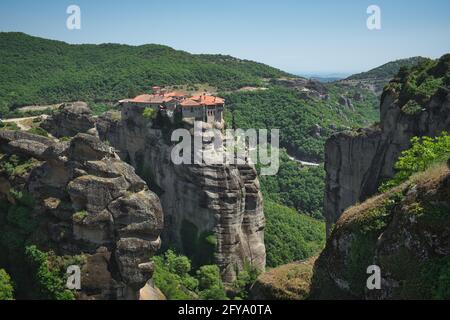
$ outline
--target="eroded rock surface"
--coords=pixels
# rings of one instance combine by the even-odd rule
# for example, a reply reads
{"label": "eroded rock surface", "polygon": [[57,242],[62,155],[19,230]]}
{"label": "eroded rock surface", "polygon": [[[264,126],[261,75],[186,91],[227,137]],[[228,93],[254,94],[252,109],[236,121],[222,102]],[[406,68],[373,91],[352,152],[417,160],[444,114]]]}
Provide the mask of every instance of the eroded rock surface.
{"label": "eroded rock surface", "polygon": [[[121,159],[132,165],[138,175],[148,182],[151,188],[157,192],[161,200],[165,218],[165,225],[162,237],[164,247],[175,247],[191,257],[195,263],[217,263],[221,268],[224,281],[231,282],[235,279],[236,271],[244,268],[246,262],[263,271],[265,267],[264,227],[265,223],[261,193],[255,168],[248,165],[231,166],[217,165],[174,165],[170,157],[173,146],[168,139],[167,124],[158,123],[158,119],[146,119],[142,114],[144,109],[130,106],[123,108],[120,116],[115,112],[107,112],[94,121],[88,121],[84,131],[100,137],[116,150]],[[71,182],[70,191],[75,202],[85,203],[89,208],[99,211],[106,205],[95,195],[89,195],[89,199],[80,198],[77,193],[87,188],[104,190],[109,189],[113,195],[122,190],[127,183],[133,188],[137,182],[125,181],[118,176],[113,183],[122,186],[117,190],[108,184],[111,180],[108,171],[111,165],[105,161],[101,161],[101,167],[94,161],[89,161],[83,169],[87,174],[92,167],[103,174],[84,182],[84,178],[78,178]],[[47,122],[50,132],[57,131],[54,127],[60,125],[65,127],[68,133],[77,131],[80,127],[78,121],[66,120],[79,118],[79,111],[72,115],[73,108],[63,107],[61,114],[57,114]],[[141,201],[137,195],[131,199],[115,201],[109,205],[108,210],[118,222],[122,214],[124,204],[132,207]],[[101,154],[93,154],[88,150],[73,150],[72,157],[77,158],[78,152],[89,153],[94,160],[109,150],[95,150]],[[105,233],[108,219],[104,216]],[[84,144],[76,148],[87,148]],[[145,224],[138,227],[145,229]]]}
{"label": "eroded rock surface", "polygon": [[399,104],[399,98],[397,93],[391,89],[387,89],[382,96],[380,125],[356,131],[339,133],[333,136],[327,141],[325,153],[326,185],[326,191],[324,207],[328,233],[330,228],[338,219],[346,208],[356,203],[361,202],[377,192],[378,188],[382,182],[392,178],[395,172],[394,166],[401,152],[411,147],[411,138],[417,136],[437,136],[443,131],[450,131],[450,95],[443,90],[438,92],[421,111],[413,114],[405,112]]}
{"label": "eroded rock surface", "polygon": [[59,138],[62,137],[70,137],[75,135],[78,133],[87,133],[90,129],[94,127],[95,119],[93,118],[91,110],[85,102],[75,102],[73,103],[66,103],[60,106],[58,112],[45,120],[41,125],[42,128],[46,130],[54,136]]}
{"label": "eroded rock surface", "polygon": [[149,190],[146,183],[134,173],[134,168],[120,160],[111,147],[106,145],[93,135],[80,133],[68,142],[60,142],[20,132],[0,131],[1,151],[35,158],[41,161],[29,172],[22,188],[30,193],[36,202],[33,215],[39,222],[39,234],[44,237],[38,244],[44,249],[54,250],[58,255],[87,255],[87,260],[82,269],[82,289],[78,297],[82,299],[137,299],[140,289],[144,287],[152,275],[153,269],[148,259],[160,248],[160,236],[163,226],[163,213],[159,198]]}
{"label": "eroded rock surface", "polygon": [[[107,141],[118,150],[121,157],[131,164],[142,178],[155,184],[158,190],[164,212],[166,222],[162,238],[164,246],[177,247],[190,256],[199,263],[217,263],[221,269],[224,282],[231,282],[235,279],[236,271],[244,269],[244,263],[249,263],[259,269],[264,271],[265,263],[264,229],[265,223],[261,193],[255,168],[248,165],[174,165],[170,158],[173,145],[168,143],[162,131],[155,128],[155,124],[143,117],[140,108],[128,107],[123,109],[120,122],[106,114],[97,121],[97,128],[100,138]],[[203,246],[205,240],[209,240],[209,246]]]}

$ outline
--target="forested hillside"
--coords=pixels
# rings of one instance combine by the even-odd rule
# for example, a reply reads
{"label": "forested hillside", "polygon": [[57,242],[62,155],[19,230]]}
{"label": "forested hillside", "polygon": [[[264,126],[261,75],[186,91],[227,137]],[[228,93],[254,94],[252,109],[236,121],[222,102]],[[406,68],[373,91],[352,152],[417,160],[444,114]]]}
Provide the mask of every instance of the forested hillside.
{"label": "forested hillside", "polygon": [[364,72],[350,76],[346,79],[352,80],[373,79],[390,79],[394,77],[402,67],[411,67],[420,63],[428,59],[421,57],[410,57],[412,58],[401,59],[389,62],[366,72]]}
{"label": "forested hillside", "polygon": [[353,75],[344,80],[338,82],[345,84],[349,84],[360,87],[369,89],[376,93],[379,97],[380,96],[384,88],[388,83],[398,72],[402,68],[410,68],[430,59],[422,57],[410,57],[412,58],[401,59],[394,61],[392,61],[375,68],[368,71]]}
{"label": "forested hillside", "polygon": [[[269,89],[250,92],[235,92],[223,95],[226,99],[229,112],[227,121],[232,123],[235,128],[255,128],[280,129],[280,140],[281,146],[287,149],[293,155],[306,160],[321,161],[323,157],[323,150],[326,139],[334,132],[340,129],[363,126],[378,121],[379,116],[377,98],[369,91],[356,88],[346,88],[336,85],[327,85],[328,96],[324,99],[318,99],[307,96],[298,90],[275,86]],[[353,96],[359,96],[355,100]]]}
{"label": "forested hillside", "polygon": [[[0,67],[0,114],[6,114],[16,107],[31,104],[46,104],[77,100],[88,100],[96,114],[112,107],[101,102],[113,101],[147,91],[154,85],[189,85],[206,84],[217,89],[226,100],[227,108],[227,124],[236,128],[281,128],[281,145],[291,155],[304,160],[322,163],[325,140],[333,133],[346,128],[365,126],[378,121],[378,101],[376,96],[369,90],[335,84],[320,85],[305,79],[293,77],[277,69],[258,63],[221,55],[194,55],[159,45],[130,46],[113,44],[93,45],[70,45],[62,42],[37,38],[18,33],[0,33],[0,55],[3,62]],[[322,216],[323,207],[324,175],[323,165],[307,168],[289,158],[286,152],[282,149],[280,169],[277,175],[260,178],[265,201],[265,212],[267,219],[266,241],[269,267],[308,257],[318,252],[324,244],[324,224]],[[258,87],[262,90],[238,91],[245,86]]]}
{"label": "forested hillside", "polygon": [[20,33],[0,33],[0,113],[5,113],[8,108],[30,104],[45,104],[79,100],[98,101],[111,101],[130,96],[150,89],[151,85],[169,85],[207,83],[219,89],[237,89],[244,86],[261,86],[265,78],[284,76],[287,74],[274,68],[258,63],[222,55],[194,55],[165,46],[152,44],[140,46],[133,46],[114,44],[88,45],[70,45],[63,42],[43,39]]}

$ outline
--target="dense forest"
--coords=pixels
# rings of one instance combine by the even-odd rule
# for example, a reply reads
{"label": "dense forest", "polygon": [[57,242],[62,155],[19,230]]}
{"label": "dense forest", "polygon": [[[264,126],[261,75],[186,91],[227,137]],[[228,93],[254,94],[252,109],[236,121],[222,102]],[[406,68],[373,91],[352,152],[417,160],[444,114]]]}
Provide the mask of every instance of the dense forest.
{"label": "dense forest", "polygon": [[418,64],[428,59],[421,57],[410,57],[412,58],[401,59],[394,61],[389,62],[366,72],[359,73],[351,76],[346,79],[350,80],[354,80],[375,79],[390,79],[394,77],[402,67],[410,67]]}
{"label": "dense forest", "polygon": [[34,37],[21,33],[0,33],[0,55],[2,62],[0,66],[0,114],[18,106],[33,104],[45,104],[79,100],[94,101],[113,101],[149,90],[152,85],[170,85],[207,83],[219,89],[237,89],[244,86],[262,86],[265,79],[288,75],[277,69],[258,63],[222,55],[194,55],[165,46],[152,44],[140,46],[133,46],[114,44],[90,45],[70,45],[66,43]]}
{"label": "dense forest", "polygon": [[[275,86],[268,89],[249,92],[240,92],[224,93],[228,109],[227,121],[232,123],[233,127],[245,129],[251,128],[280,129],[280,144],[293,155],[303,160],[322,161],[323,157],[324,143],[331,134],[339,130],[368,125],[379,120],[378,100],[374,94],[366,90],[350,87],[344,87],[334,84],[327,85],[328,96],[324,99],[310,97],[297,90],[288,88]],[[342,105],[341,101],[345,97],[351,99],[351,105]],[[351,98],[358,94],[358,99]]]}

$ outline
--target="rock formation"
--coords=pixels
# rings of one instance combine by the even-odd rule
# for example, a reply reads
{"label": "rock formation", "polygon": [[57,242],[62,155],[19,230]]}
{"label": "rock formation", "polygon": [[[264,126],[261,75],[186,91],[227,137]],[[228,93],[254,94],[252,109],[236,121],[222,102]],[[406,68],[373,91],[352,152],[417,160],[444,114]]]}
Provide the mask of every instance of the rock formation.
{"label": "rock formation", "polygon": [[56,137],[71,137],[79,133],[87,133],[90,129],[94,127],[95,120],[92,115],[91,111],[85,102],[76,102],[72,103],[66,103],[61,105],[57,113],[52,116],[49,120],[45,120],[40,126]]}
{"label": "rock formation", "polygon": [[[369,128],[339,133],[333,136],[327,141],[325,150],[326,190],[324,208],[328,231],[341,215],[344,210],[355,203],[363,201],[376,192],[381,183],[394,175],[394,165],[403,150],[407,149],[411,146],[410,139],[415,136],[435,136],[445,130],[450,131],[450,96],[448,92],[448,84],[432,94],[430,98],[423,102],[419,110],[408,110],[408,103],[415,103],[411,94],[407,92],[408,79],[395,78],[382,95],[380,108],[381,112],[380,124]],[[448,56],[443,56],[433,71],[437,74],[434,80],[439,80],[449,73],[448,66]],[[423,99],[419,93],[417,99]]]}
{"label": "rock formation", "polygon": [[[403,184],[385,193],[371,198],[360,204],[347,209],[335,225],[324,249],[320,255],[304,261],[281,266],[273,269],[261,275],[251,289],[250,297],[254,299],[312,299],[359,299],[392,299],[396,300],[413,299],[421,300],[436,299],[449,299],[450,241],[450,165],[441,164],[411,178]],[[380,285],[379,289],[370,290],[367,285],[367,281],[374,273],[370,266],[379,267]]]}
{"label": "rock formation", "polygon": [[152,275],[153,270],[149,259],[160,247],[160,235],[163,225],[163,214],[159,199],[135,173],[132,167],[119,159],[112,149],[94,136],[80,133],[68,142],[59,142],[46,138],[18,131],[0,131],[1,151],[39,160],[26,175],[20,187],[15,181],[11,182],[17,190],[24,190],[33,196],[35,203],[32,216],[39,222],[39,230],[35,233],[40,235],[38,243],[40,248],[52,250],[59,255],[85,255],[86,261],[82,268],[82,287],[77,297],[81,299],[137,299],[140,289],[144,287]]}
{"label": "rock formation", "polygon": [[[115,148],[122,159],[134,167],[138,175],[148,182],[151,188],[157,192],[161,200],[165,218],[165,225],[162,237],[164,247],[176,247],[191,257],[194,263],[217,263],[221,269],[223,281],[232,283],[237,271],[243,269],[245,264],[248,263],[259,269],[264,271],[265,263],[264,228],[265,224],[260,188],[255,168],[249,165],[174,165],[170,158],[173,145],[167,139],[170,124],[161,125],[157,119],[147,119],[142,115],[143,109],[135,106],[123,107],[120,117],[111,111],[98,118],[95,125],[100,138]],[[48,122],[58,126],[58,120],[50,118]]]}
{"label": "rock formation", "polygon": [[[441,165],[410,179],[408,182],[384,194],[371,198],[360,205],[352,207],[346,211],[336,224],[324,250],[316,262],[311,287],[310,298],[323,299],[449,299],[450,236],[450,169],[445,165]],[[367,280],[372,273],[367,274],[367,268],[373,264],[380,268],[381,286],[379,290],[368,290]]]}

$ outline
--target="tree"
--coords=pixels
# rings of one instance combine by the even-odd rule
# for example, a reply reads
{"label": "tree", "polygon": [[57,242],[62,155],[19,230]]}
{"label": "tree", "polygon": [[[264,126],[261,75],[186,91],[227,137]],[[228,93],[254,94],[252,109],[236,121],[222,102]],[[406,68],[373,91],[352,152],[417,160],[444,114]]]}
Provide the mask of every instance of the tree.
{"label": "tree", "polygon": [[14,295],[14,290],[10,276],[7,274],[5,270],[1,269],[0,270],[0,300],[13,300],[14,298],[13,293]]}
{"label": "tree", "polygon": [[384,192],[406,181],[409,177],[415,173],[422,172],[429,168],[433,165],[448,160],[450,156],[450,135],[444,132],[440,136],[434,137],[413,137],[411,140],[412,145],[410,149],[404,151],[395,164],[396,174],[392,179],[382,184],[380,188],[380,192]]}
{"label": "tree", "polygon": [[220,287],[222,284],[220,278],[220,271],[217,265],[206,265],[206,266],[199,267],[201,268],[197,271],[197,275],[199,282],[199,286],[201,290],[206,289],[212,288],[212,287],[216,286]]}

